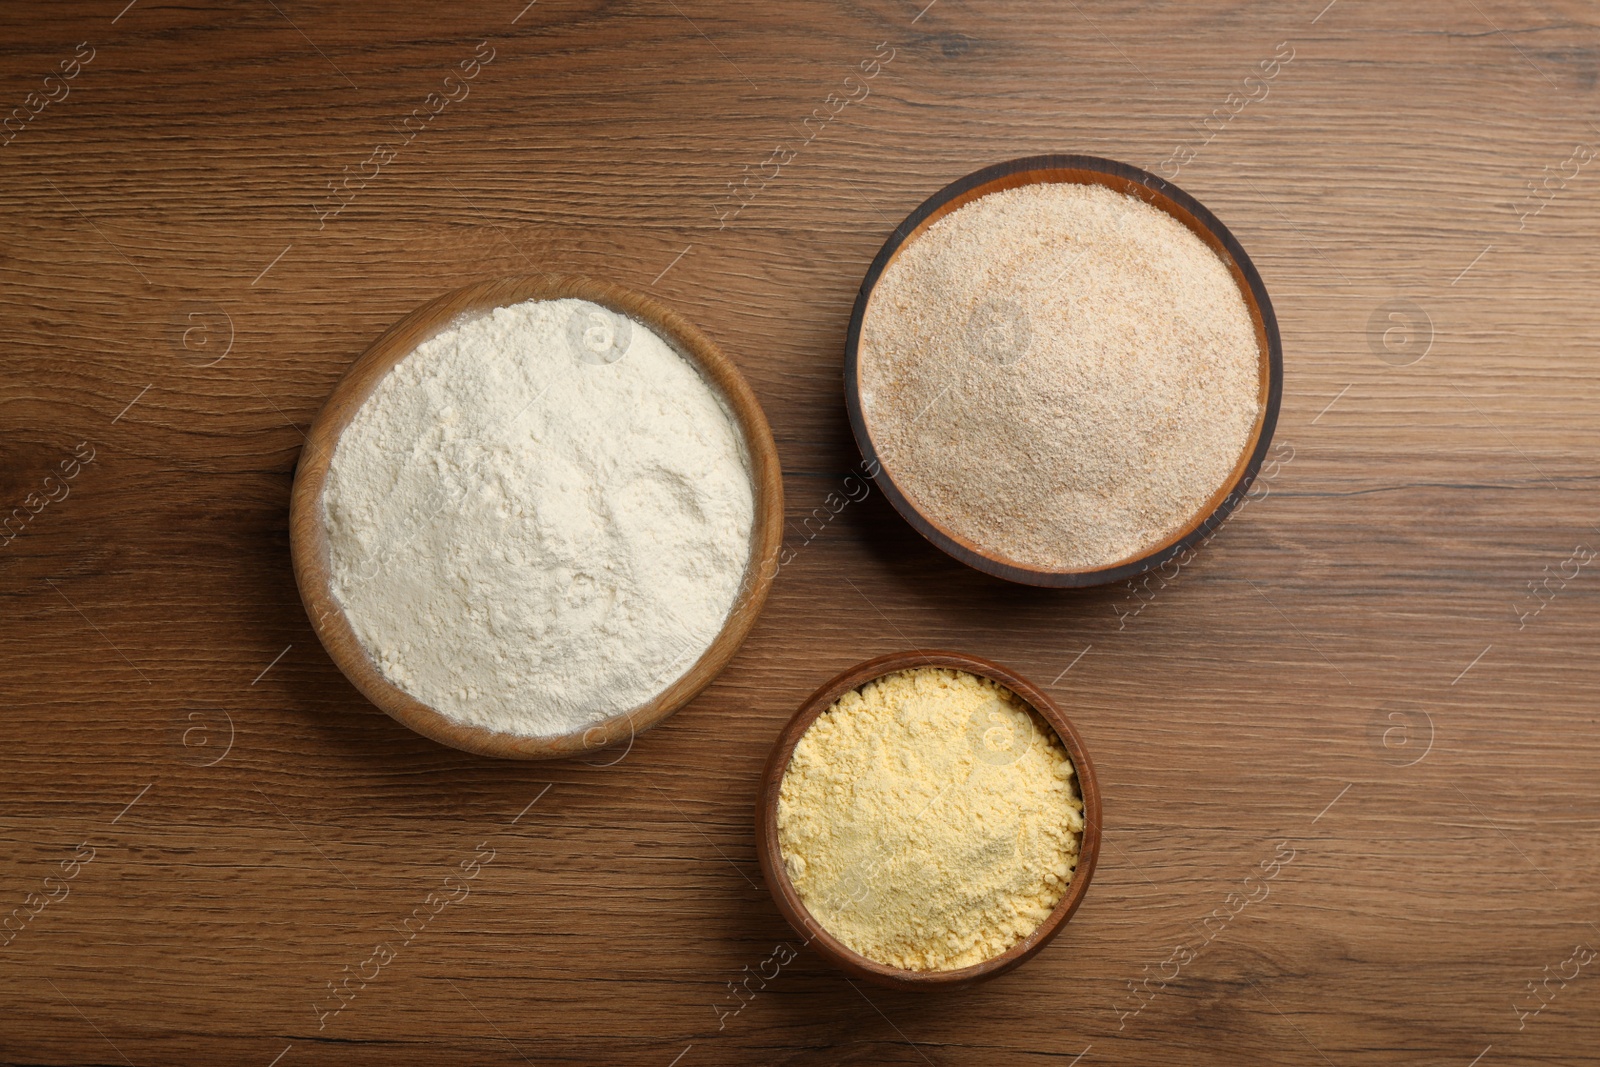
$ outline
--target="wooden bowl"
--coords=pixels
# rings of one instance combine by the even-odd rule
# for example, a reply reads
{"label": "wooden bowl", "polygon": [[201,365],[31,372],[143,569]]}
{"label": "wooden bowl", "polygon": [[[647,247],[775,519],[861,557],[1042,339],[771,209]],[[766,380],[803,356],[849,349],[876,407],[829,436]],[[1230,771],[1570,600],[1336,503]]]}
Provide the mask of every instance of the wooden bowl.
{"label": "wooden bowl", "polygon": [[[416,309],[383,334],[347,371],[314,421],[298,466],[291,500],[290,533],[293,566],[301,597],[319,639],[340,669],[369,700],[401,723],[443,744],[482,755],[523,759],[552,759],[593,751],[632,737],[665,719],[699,693],[729,662],[755,622],[777,572],[783,510],[780,467],[772,435],[757,399],[736,368],[707,336],[676,313],[651,298],[615,284],[577,276],[537,275],[484,282],[452,291]],[[571,734],[537,737],[501,733],[451,720],[389,682],[368,656],[331,591],[328,536],[322,497],[331,459],[340,435],[388,371],[419,345],[458,321],[529,300],[550,300],[570,297],[591,301],[645,325],[695,365],[728,402],[747,444],[754,497],[754,518],[749,559],[739,595],[719,635],[689,670],[647,703]]]}
{"label": "wooden bowl", "polygon": [[[831,679],[809,697],[784,728],[771,751],[762,776],[756,816],[757,849],[764,877],[780,911],[792,926],[822,956],[846,974],[881,986],[917,990],[935,990],[966,986],[1005,974],[1036,954],[1057,935],[1081,904],[1096,867],[1102,826],[1101,799],[1094,768],[1074,726],[1048,696],[1031,682],[992,662],[954,651],[916,650],[885,655],[860,664]],[[958,669],[1002,684],[1046,720],[1055,731],[1073,765],[1083,806],[1084,828],[1081,838],[1078,862],[1065,894],[1047,917],[1032,933],[1002,954],[968,967],[946,971],[913,971],[885,965],[856,953],[828,933],[807,909],[788,876],[779,841],[777,818],[781,785],[795,747],[814,721],[844,694],[886,674],[922,667]],[[899,893],[915,893],[916,886],[897,886]]]}
{"label": "wooden bowl", "polygon": [[[1276,425],[1282,394],[1282,347],[1275,315],[1261,277],[1234,236],[1210,211],[1178,187],[1142,169],[1111,160],[1081,155],[1046,155],[1016,159],[979,170],[944,187],[915,210],[891,233],[866,273],[849,323],[844,366],[845,401],[855,438],[867,466],[894,507],[922,535],[946,553],[975,569],[1019,583],[1050,587],[1084,587],[1131,578],[1160,565],[1205,540],[1244,498],[1264,459]],[[897,486],[869,434],[860,399],[859,344],[863,321],[876,283],[897,253],[939,219],[986,194],[1047,181],[1099,184],[1136,197],[1170,214],[1201,238],[1225,262],[1239,287],[1254,324],[1260,351],[1259,415],[1232,474],[1185,524],[1163,541],[1120,561],[1090,569],[1048,571],[1003,556],[958,535],[919,510]]]}

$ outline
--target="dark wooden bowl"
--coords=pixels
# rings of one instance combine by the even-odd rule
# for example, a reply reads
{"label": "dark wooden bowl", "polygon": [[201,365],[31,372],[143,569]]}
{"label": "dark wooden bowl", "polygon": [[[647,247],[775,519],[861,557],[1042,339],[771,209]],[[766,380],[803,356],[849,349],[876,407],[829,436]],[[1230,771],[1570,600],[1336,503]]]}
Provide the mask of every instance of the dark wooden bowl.
{"label": "dark wooden bowl", "polygon": [[[1101,799],[1093,766],[1073,724],[1045,693],[1024,678],[987,660],[953,651],[919,650],[887,654],[860,664],[831,679],[809,697],[784,728],[773,747],[763,772],[756,815],[757,850],[764,877],[777,905],[788,922],[819,954],[848,975],[893,989],[934,990],[968,986],[1006,973],[1032,957],[1057,935],[1081,904],[1097,864],[1102,824]],[[922,667],[954,668],[998,682],[1035,710],[1054,729],[1072,763],[1083,804],[1084,823],[1077,866],[1065,894],[1038,928],[1003,954],[968,967],[948,971],[924,972],[892,967],[864,957],[832,937],[808,911],[788,877],[779,841],[777,814],[781,784],[796,745],[818,716],[846,693],[886,674]],[[915,887],[902,885],[901,892],[913,892]]]}
{"label": "dark wooden bowl", "polygon": [[[1131,165],[1084,155],[1044,155],[1022,158],[986,167],[944,187],[911,213],[890,235],[865,274],[850,320],[845,351],[844,382],[847,411],[858,447],[889,501],[916,530],[947,554],[981,571],[1019,583],[1050,587],[1084,587],[1128,579],[1158,566],[1205,540],[1243,499],[1261,465],[1275,429],[1282,393],[1282,348],[1276,319],[1261,277],[1232,233],[1197,200],[1162,178]],[[869,434],[860,400],[858,349],[863,320],[876,283],[898,252],[940,218],[989,193],[1045,182],[1093,183],[1135,196],[1175,217],[1205,242],[1228,265],[1253,320],[1261,354],[1260,411],[1256,425],[1230,477],[1182,527],[1164,541],[1123,560],[1092,569],[1045,571],[982,548],[949,530],[919,510],[896,485]]]}
{"label": "dark wooden bowl", "polygon": [[[316,418],[299,461],[291,501],[290,525],[292,562],[301,597],[319,639],[345,675],[373,703],[406,726],[443,744],[478,754],[517,759],[552,759],[590,752],[633,737],[664,720],[698,694],[730,661],[758,617],[777,572],[783,513],[781,474],[775,444],[760,404],[736,368],[707,336],[672,310],[649,297],[612,283],[576,276],[542,275],[487,281],[450,292],[413,311],[380,337],[347,371]],[[390,683],[368,656],[331,591],[328,539],[322,497],[332,455],[340,435],[388,371],[420,344],[460,319],[529,300],[548,300],[570,297],[591,301],[645,325],[696,365],[727,401],[747,444],[754,497],[754,518],[749,559],[738,598],[722,630],[689,671],[643,705],[567,735],[536,737],[499,733],[450,719]]]}

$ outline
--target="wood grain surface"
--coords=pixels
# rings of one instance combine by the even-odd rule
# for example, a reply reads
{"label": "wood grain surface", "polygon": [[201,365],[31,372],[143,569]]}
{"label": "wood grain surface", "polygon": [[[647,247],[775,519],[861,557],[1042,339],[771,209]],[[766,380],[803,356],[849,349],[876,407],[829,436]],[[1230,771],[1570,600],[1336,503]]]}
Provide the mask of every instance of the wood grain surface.
{"label": "wood grain surface", "polygon": [[[1600,1043],[1600,733],[1594,627],[1600,604],[1599,448],[1600,24],[1577,0],[1158,2],[547,0],[448,5],[94,0],[0,12],[0,122],[3,538],[0,1062],[34,1064],[1082,1064],[1497,1064],[1593,1062]],[[787,561],[747,645],[710,689],[635,745],[568,762],[529,765],[472,757],[411,733],[359,697],[318,645],[294,590],[286,529],[291,476],[311,419],[354,358],[423,300],[488,277],[547,270],[606,276],[669,303],[723,346],[764,402],[784,465]],[[985,164],[1044,151],[1100,154],[1167,175],[1222,218],[1261,269],[1283,330],[1283,413],[1255,495],[1188,564],[1140,584],[1079,592],[1022,589],[965,569],[925,542],[862,482],[841,399],[842,344],[856,286],[888,231],[934,189]],[[936,997],[853,986],[796,943],[760,880],[752,819],[762,761],[786,718],[818,684],[861,658],[917,646],[956,648],[997,661],[1044,685],[1077,724],[1100,772],[1106,829],[1095,882],[1066,932],[1027,965],[987,985]]]}

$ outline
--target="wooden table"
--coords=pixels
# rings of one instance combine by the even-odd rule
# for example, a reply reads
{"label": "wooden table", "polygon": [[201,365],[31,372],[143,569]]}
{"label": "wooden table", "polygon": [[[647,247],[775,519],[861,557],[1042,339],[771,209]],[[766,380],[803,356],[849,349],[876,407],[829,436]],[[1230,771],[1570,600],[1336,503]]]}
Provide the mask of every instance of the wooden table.
{"label": "wooden table", "polygon": [[[0,1059],[7,1063],[529,1063],[752,1064],[1576,1063],[1600,1043],[1596,614],[1600,173],[1600,26],[1578,0],[1198,4],[898,2],[494,2],[471,9],[286,0],[203,5],[111,2],[10,8],[0,69],[6,125],[0,307],[8,343],[0,402],[0,477],[14,535],[0,552],[4,785],[0,789],[0,887],[12,916],[0,956]],[[491,763],[415,737],[362,700],[315,642],[290,578],[285,511],[303,431],[344,369],[387,325],[428,297],[483,277],[549,269],[605,275],[669,301],[724,345],[764,401],[783,456],[792,552],[754,636],[718,683],[658,730],[585,763]],[[1094,153],[1165,171],[1231,226],[1263,272],[1283,328],[1287,385],[1267,490],[1176,576],[1074,594],[1014,588],[956,565],[918,538],[876,494],[833,515],[824,503],[858,462],[840,401],[841,344],[856,285],[891,226],[946,181],[1003,158],[1050,151]],[[868,655],[932,644],[994,658],[1050,687],[1084,732],[1107,794],[1103,865],[1064,937],[1019,972],[965,993],[923,997],[852,986],[797,944],[760,882],[751,823],[758,769],[781,724],[814,685]]]}

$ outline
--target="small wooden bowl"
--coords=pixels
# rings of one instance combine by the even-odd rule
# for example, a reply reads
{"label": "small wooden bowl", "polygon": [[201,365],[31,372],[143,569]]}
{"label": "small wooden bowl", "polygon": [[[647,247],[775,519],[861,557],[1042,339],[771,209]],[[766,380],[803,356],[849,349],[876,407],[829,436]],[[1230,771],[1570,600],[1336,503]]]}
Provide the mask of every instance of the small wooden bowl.
{"label": "small wooden bowl", "polygon": [[[1045,693],[1022,677],[990,661],[953,651],[917,650],[884,655],[858,665],[833,678],[812,694],[785,726],[770,753],[762,777],[756,817],[757,850],[764,877],[778,907],[791,926],[828,961],[848,975],[886,987],[927,991],[972,985],[1010,971],[1037,953],[1059,933],[1081,904],[1097,864],[1102,825],[1101,798],[1093,766],[1073,724]],[[788,876],[779,841],[777,818],[781,785],[795,747],[814,721],[844,694],[886,674],[923,667],[958,669],[1002,684],[1046,720],[1055,731],[1073,765],[1083,806],[1084,824],[1078,862],[1065,894],[1038,928],[1003,954],[965,968],[933,972],[912,971],[885,965],[856,953],[828,933],[806,908]],[[896,886],[898,892],[915,893],[916,886]]]}
{"label": "small wooden bowl", "polygon": [[[1176,186],[1140,168],[1107,159],[1081,155],[1044,155],[1017,159],[987,167],[947,185],[925,201],[892,232],[866,273],[848,326],[844,370],[846,406],[855,439],[867,465],[892,504],[917,531],[947,554],[978,570],[1019,583],[1049,587],[1085,587],[1128,579],[1155,568],[1205,540],[1241,502],[1260,468],[1274,432],[1282,395],[1282,346],[1276,319],[1262,280],[1238,241],[1210,211]],[[1230,269],[1253,320],[1261,355],[1259,417],[1230,477],[1182,527],[1164,541],[1123,560],[1093,569],[1043,570],[984,549],[921,512],[896,485],[871,439],[860,401],[859,344],[863,321],[876,283],[897,253],[939,219],[990,193],[1031,184],[1058,182],[1098,184],[1139,198],[1176,218],[1205,242]]]}
{"label": "small wooden bowl", "polygon": [[[774,442],[760,404],[740,373],[707,336],[672,310],[649,297],[612,283],[577,276],[539,275],[488,281],[452,291],[416,309],[383,334],[346,372],[313,423],[297,469],[291,501],[290,536],[294,570],[301,597],[319,639],[340,669],[369,700],[404,725],[443,744],[478,754],[517,759],[554,759],[592,751],[626,740],[664,720],[698,694],[729,663],[759,615],[778,569],[783,509],[780,466]],[[390,369],[422,343],[458,321],[529,300],[551,300],[570,297],[591,301],[648,327],[693,363],[728,402],[746,441],[752,472],[755,514],[749,559],[739,596],[719,635],[687,672],[646,704],[573,733],[543,738],[501,733],[452,720],[390,683],[366,653],[331,590],[328,539],[322,497],[332,455],[342,432]]]}

